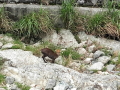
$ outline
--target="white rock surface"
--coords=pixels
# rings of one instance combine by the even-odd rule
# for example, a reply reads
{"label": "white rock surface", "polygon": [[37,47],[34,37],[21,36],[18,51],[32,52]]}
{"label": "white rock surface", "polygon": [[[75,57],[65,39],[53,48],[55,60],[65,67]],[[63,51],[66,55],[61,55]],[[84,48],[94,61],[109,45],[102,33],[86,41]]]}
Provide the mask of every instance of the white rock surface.
{"label": "white rock surface", "polygon": [[56,45],[59,45],[65,48],[72,47],[77,47],[78,45],[78,44],[72,33],[71,34],[70,30],[63,29],[61,30],[60,31],[59,35],[55,32],[50,36],[45,37],[43,40],[52,42],[53,43]]}
{"label": "white rock surface", "polygon": [[81,55],[88,53],[87,52],[84,48],[80,48],[76,51]]}
{"label": "white rock surface", "polygon": [[0,48],[2,48],[3,44],[4,43],[0,42]]}
{"label": "white rock surface", "polygon": [[91,45],[93,46],[88,47],[88,51],[91,52],[97,47],[95,45]]}
{"label": "white rock surface", "polygon": [[98,62],[103,62],[101,63],[105,64],[112,59],[111,58],[110,56],[102,56],[98,58]]}
{"label": "white rock surface", "polygon": [[87,58],[83,61],[85,62],[83,63],[90,64],[93,59],[94,58]]}
{"label": "white rock surface", "polygon": [[3,49],[7,48],[5,49],[10,48],[14,45],[12,43],[8,43],[4,45],[3,44],[2,49]]}
{"label": "white rock surface", "polygon": [[90,70],[102,70],[102,69],[104,66],[105,65],[101,62],[96,62],[98,63],[95,63],[88,68]]}
{"label": "white rock surface", "polygon": [[97,51],[93,54],[93,58],[96,59],[101,56],[104,55],[105,55],[105,53],[99,50]]}
{"label": "white rock surface", "polygon": [[115,67],[116,66],[111,64],[106,66],[107,70],[108,71],[112,71]]}
{"label": "white rock surface", "polygon": [[[17,49],[18,50],[14,50],[10,49],[12,50],[6,50],[0,51],[0,57],[2,57],[10,60],[5,62],[13,61],[11,62],[15,63],[15,65],[14,67],[9,64],[5,64],[5,66],[3,70],[2,69],[2,73],[6,74],[8,76],[14,77],[16,81],[20,82],[18,83],[23,83],[29,85],[35,84],[36,85],[41,87],[42,88],[46,87],[47,83],[49,79],[57,80],[65,82],[71,86],[75,88],[77,88],[77,90],[85,90],[87,88],[92,89],[96,83],[99,83],[102,88],[104,88],[101,90],[107,90],[108,88],[110,89],[114,88],[114,90],[117,90],[117,86],[120,85],[120,77],[115,75],[103,75],[105,76],[95,74],[91,75],[89,75],[77,72],[77,71],[64,67],[65,66],[49,63],[43,63],[43,60],[37,57],[33,56],[31,52],[21,50]],[[103,65],[100,61],[99,63],[95,65],[97,68],[94,68],[100,70]],[[101,68],[98,68],[99,66]],[[105,84],[105,88],[104,86]]]}

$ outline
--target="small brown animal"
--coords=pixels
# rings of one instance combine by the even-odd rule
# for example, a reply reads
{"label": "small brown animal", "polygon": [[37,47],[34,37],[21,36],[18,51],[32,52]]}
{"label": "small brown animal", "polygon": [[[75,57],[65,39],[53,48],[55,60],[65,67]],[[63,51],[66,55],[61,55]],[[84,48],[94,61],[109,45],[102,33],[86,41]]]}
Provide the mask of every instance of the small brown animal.
{"label": "small brown animal", "polygon": [[50,49],[48,48],[43,48],[45,49],[41,49],[41,53],[44,55],[42,57],[45,63],[48,63],[45,61],[45,57],[47,57],[47,56],[52,59],[52,63],[54,63],[55,59],[60,55],[60,50],[56,50],[56,53]]}

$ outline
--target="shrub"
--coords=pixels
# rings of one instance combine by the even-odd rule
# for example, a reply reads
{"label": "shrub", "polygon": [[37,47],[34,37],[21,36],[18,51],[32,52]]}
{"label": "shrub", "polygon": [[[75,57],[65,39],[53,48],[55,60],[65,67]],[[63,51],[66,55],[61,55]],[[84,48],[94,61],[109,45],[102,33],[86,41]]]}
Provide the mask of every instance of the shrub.
{"label": "shrub", "polygon": [[71,48],[67,48],[66,50],[61,53],[62,56],[68,58],[71,53],[71,56],[73,60],[80,59],[81,55],[78,54],[80,53],[78,53]]}
{"label": "shrub", "polygon": [[93,34],[97,35],[103,33],[101,31],[102,27],[104,27],[107,22],[106,21],[106,16],[105,15],[107,14],[103,13],[100,13],[102,14],[98,13],[96,14],[91,17],[90,18],[88,21],[86,25],[87,31],[86,32],[90,34],[92,33]]}
{"label": "shrub", "polygon": [[73,6],[75,1],[73,0],[64,0],[66,1],[63,0],[62,3],[61,14],[60,12],[61,15],[60,16],[62,19],[66,29],[68,29],[74,22],[75,11],[74,10],[74,6]]}
{"label": "shrub", "polygon": [[39,12],[40,13],[34,12],[33,12],[25,16],[19,21],[15,23],[14,27],[16,31],[19,36],[20,37],[24,37],[29,39],[34,38],[41,38],[43,34],[51,33],[53,25],[52,24],[50,19],[49,14],[46,10],[44,10],[41,8]]}

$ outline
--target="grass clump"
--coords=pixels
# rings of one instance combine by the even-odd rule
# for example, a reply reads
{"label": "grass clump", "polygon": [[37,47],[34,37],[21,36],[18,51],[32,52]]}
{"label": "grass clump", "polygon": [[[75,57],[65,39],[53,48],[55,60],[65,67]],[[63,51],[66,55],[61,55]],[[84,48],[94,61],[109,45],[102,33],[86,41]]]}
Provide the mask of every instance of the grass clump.
{"label": "grass clump", "polygon": [[104,27],[107,22],[106,23],[106,19],[105,16],[106,18],[105,13],[100,13],[102,14],[98,13],[94,15],[87,21],[86,27],[87,29],[86,33],[87,31],[88,34],[92,34],[90,33],[97,35],[100,33],[101,35],[102,33],[101,31],[102,27]]}
{"label": "grass clump", "polygon": [[16,83],[17,87],[21,89],[22,90],[29,90],[31,88],[29,86],[23,85],[20,83]]}
{"label": "grass clump", "polygon": [[34,47],[29,45],[25,47],[27,48],[23,49],[26,51],[31,51],[33,54],[34,55],[39,57],[41,53],[41,48],[43,47],[39,46]]}
{"label": "grass clump", "polygon": [[5,76],[1,74],[0,75],[0,84],[5,81]]}
{"label": "grass clump", "polygon": [[70,27],[74,22],[75,13],[74,6],[73,6],[75,1],[73,0],[64,0],[66,1],[63,0],[62,3],[61,14],[60,12],[61,15],[60,16],[63,21],[64,24],[66,29],[69,29]]}
{"label": "grass clump", "polygon": [[24,50],[25,46],[24,47],[23,43],[18,40],[15,40],[13,43],[15,44],[10,48],[13,49],[20,49]]}
{"label": "grass clump", "polygon": [[66,58],[68,58],[71,53],[71,56],[73,60],[77,60],[78,59],[79,60],[81,56],[80,54],[75,51],[71,48],[67,48],[66,50],[61,53],[62,56]]}
{"label": "grass clump", "polygon": [[107,68],[105,66],[102,70],[102,72],[108,71],[107,70]]}
{"label": "grass clump", "polygon": [[0,32],[2,33],[6,33],[7,32],[11,33],[13,29],[13,21],[8,18],[8,16],[7,16],[5,11],[4,10],[4,5],[1,9],[0,7]]}
{"label": "grass clump", "polygon": [[14,27],[16,31],[19,36],[20,37],[24,37],[28,39],[34,38],[33,39],[39,38],[38,39],[42,38],[42,36],[46,34],[51,33],[52,29],[53,26],[49,16],[49,13],[45,10],[42,9],[42,7],[38,13],[37,12],[33,12],[25,16],[21,19],[19,20],[21,21],[16,22],[14,26]]}

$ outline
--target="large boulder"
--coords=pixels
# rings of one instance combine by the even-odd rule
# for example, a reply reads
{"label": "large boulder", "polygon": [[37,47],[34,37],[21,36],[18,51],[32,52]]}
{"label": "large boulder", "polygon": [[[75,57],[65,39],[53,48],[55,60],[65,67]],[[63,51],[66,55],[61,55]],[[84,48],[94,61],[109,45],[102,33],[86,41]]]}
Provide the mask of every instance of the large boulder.
{"label": "large boulder", "polygon": [[[15,50],[11,49],[12,50],[6,50],[0,51],[0,57],[8,59],[10,61],[6,61],[3,68],[2,73],[6,74],[8,76],[14,77],[16,81],[29,85],[33,85],[34,83],[38,88],[38,86],[44,88],[45,88],[50,81],[50,80],[54,80],[57,86],[55,87],[57,87],[62,84],[59,83],[58,85],[58,82],[64,82],[66,83],[64,87],[65,87],[64,90],[66,87],[73,88],[77,88],[77,90],[89,90],[96,89],[96,88],[100,90],[118,90],[118,89],[120,85],[120,77],[118,76],[109,74],[109,75],[90,74],[86,74],[80,73],[74,70],[64,67],[65,66],[49,63],[43,63],[43,60],[40,58],[34,56],[31,52],[20,50],[19,49]],[[53,86],[55,85],[54,83]],[[51,86],[50,88],[52,88]],[[11,62],[13,63],[10,63]],[[99,89],[100,88],[102,89]]]}

